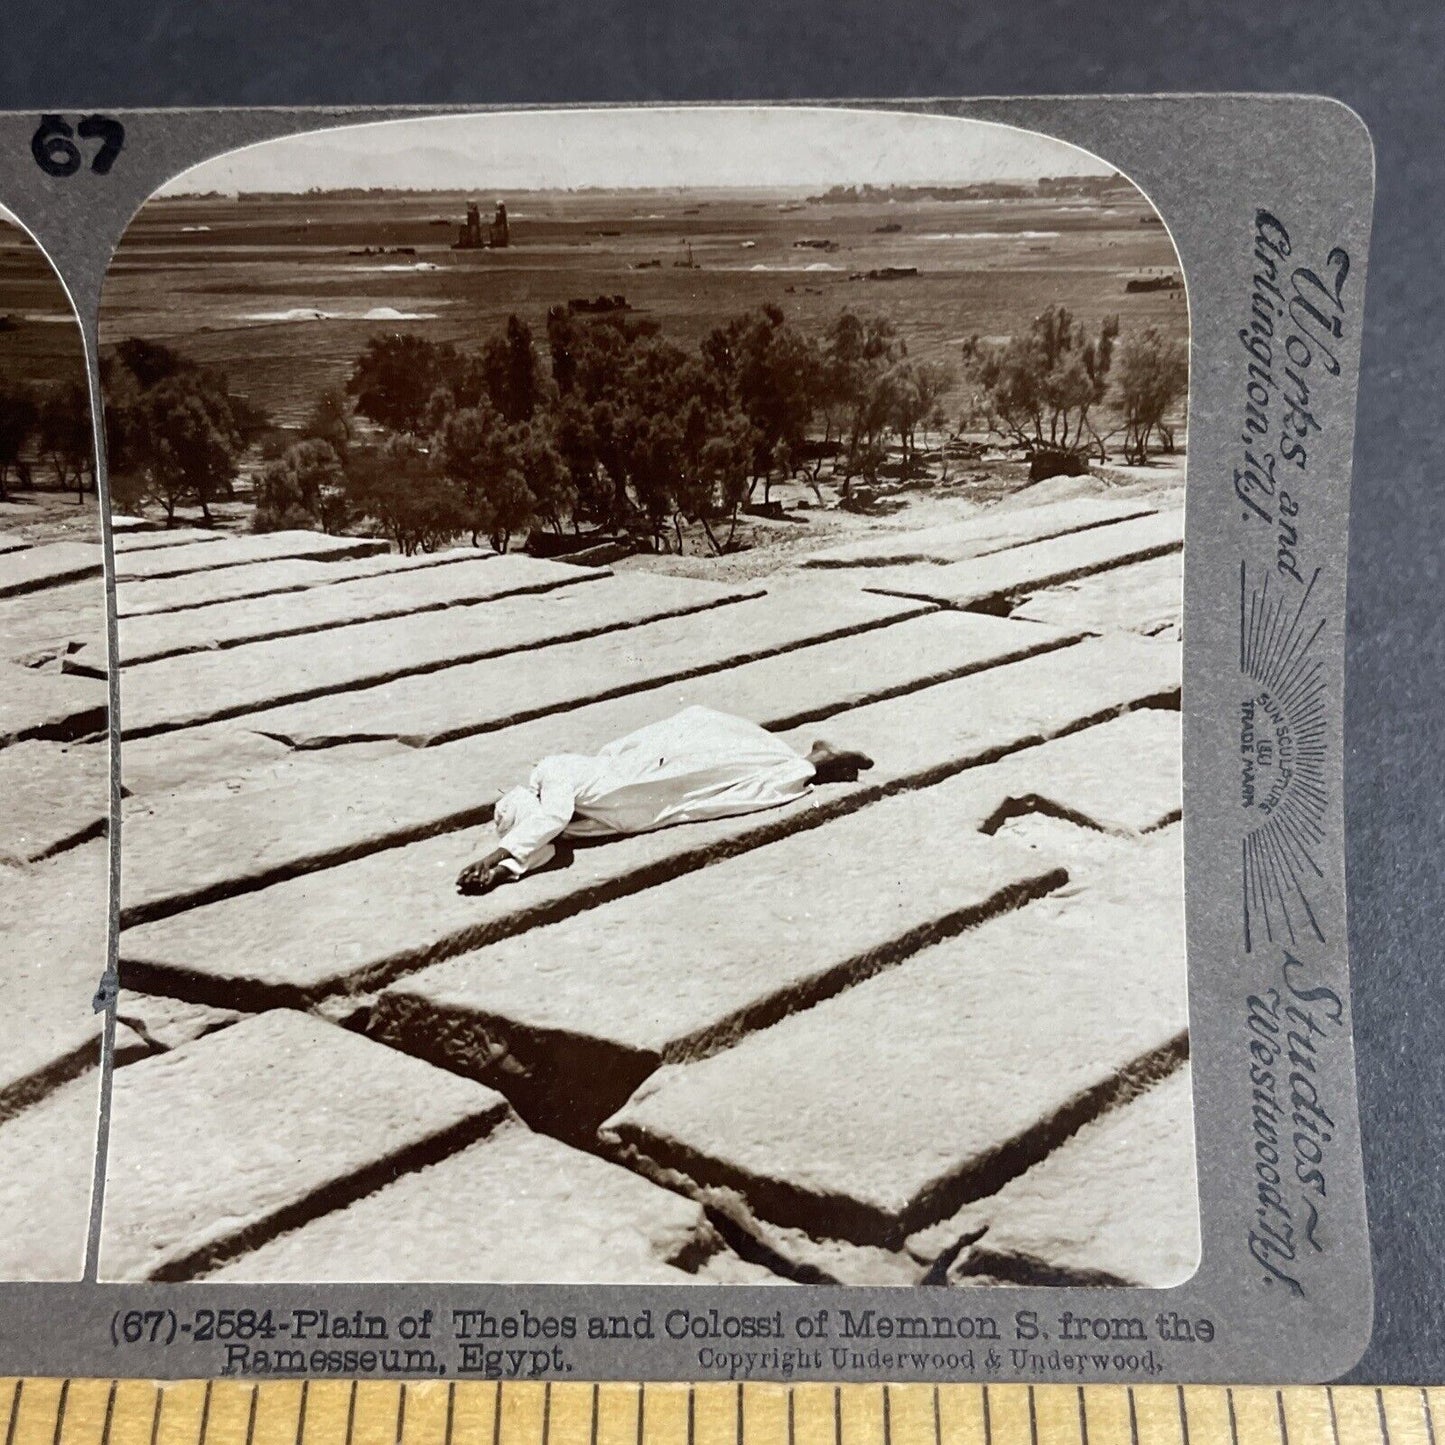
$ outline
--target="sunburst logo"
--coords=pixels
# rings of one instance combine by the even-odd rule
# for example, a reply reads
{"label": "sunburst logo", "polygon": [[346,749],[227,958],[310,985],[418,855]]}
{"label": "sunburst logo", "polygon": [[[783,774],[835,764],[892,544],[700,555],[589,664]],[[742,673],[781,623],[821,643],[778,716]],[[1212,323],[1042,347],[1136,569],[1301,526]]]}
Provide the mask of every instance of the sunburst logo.
{"label": "sunburst logo", "polygon": [[1323,696],[1323,661],[1314,649],[1325,624],[1309,607],[1319,569],[1311,577],[1298,602],[1272,584],[1270,575],[1252,585],[1246,564],[1240,564],[1240,668],[1245,684],[1239,707],[1240,804],[1246,819],[1242,850],[1245,947],[1251,951],[1258,939],[1294,944],[1305,934],[1324,941],[1310,897],[1324,875],[1315,854],[1324,837],[1326,719]]}

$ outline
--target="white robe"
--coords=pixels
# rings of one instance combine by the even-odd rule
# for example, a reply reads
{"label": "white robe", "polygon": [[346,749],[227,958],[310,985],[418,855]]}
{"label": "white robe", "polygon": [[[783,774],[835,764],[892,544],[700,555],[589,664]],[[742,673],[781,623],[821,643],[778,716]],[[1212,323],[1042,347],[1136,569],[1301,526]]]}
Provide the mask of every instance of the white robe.
{"label": "white robe", "polygon": [[555,855],[554,838],[637,834],[679,823],[728,817],[780,806],[804,796],[814,776],[814,767],[788,744],[754,723],[698,705],[611,742],[595,755],[562,754],[545,758],[535,766],[526,787],[511,789],[497,804],[495,819],[501,848],[510,856],[501,865],[518,876],[545,864]]}

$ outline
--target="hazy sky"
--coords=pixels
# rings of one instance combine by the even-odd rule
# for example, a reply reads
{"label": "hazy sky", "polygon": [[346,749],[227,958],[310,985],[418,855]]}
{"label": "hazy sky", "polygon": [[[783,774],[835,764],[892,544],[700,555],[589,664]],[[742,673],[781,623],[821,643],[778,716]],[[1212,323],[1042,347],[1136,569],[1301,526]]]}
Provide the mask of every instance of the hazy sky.
{"label": "hazy sky", "polygon": [[495,191],[596,187],[826,187],[836,184],[958,183],[1046,175],[1107,173],[1111,168],[1081,149],[1029,132],[974,121],[884,112],[758,107],[750,108],[587,110],[434,117],[350,127],[255,145],[202,164],[178,177],[160,192],[304,191],[312,188],[385,187]]}

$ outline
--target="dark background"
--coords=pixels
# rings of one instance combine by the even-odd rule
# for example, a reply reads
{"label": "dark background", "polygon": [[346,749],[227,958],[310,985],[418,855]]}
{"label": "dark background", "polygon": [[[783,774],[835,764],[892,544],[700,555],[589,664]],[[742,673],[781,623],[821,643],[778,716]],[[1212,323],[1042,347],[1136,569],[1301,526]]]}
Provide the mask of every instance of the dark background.
{"label": "dark background", "polygon": [[1445,8],[1435,0],[1204,0],[1079,4],[1048,0],[769,0],[681,5],[658,0],[534,0],[524,4],[342,0],[53,1],[35,6],[0,0],[0,107],[25,110],[184,105],[691,100],[1234,90],[1324,92],[1350,103],[1374,133],[1378,179],[1351,522],[1347,744],[1351,932],[1362,1109],[1377,1284],[1375,1340],[1353,1378],[1368,1382],[1445,1382],[1445,989],[1439,944],[1445,891],[1445,790],[1439,772],[1445,735],[1445,625],[1440,591],[1445,532],[1445,447],[1438,442],[1442,391],[1442,154],[1445,150]]}

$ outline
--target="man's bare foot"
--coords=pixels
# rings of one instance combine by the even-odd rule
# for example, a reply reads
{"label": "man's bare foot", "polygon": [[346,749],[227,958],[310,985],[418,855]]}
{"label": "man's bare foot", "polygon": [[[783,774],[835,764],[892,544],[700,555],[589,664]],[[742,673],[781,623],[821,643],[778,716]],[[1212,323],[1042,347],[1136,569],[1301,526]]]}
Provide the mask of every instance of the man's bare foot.
{"label": "man's bare foot", "polygon": [[837,749],[824,741],[816,740],[806,758],[814,767],[816,781],[822,783],[857,781],[859,773],[873,767],[873,760],[861,751]]}

